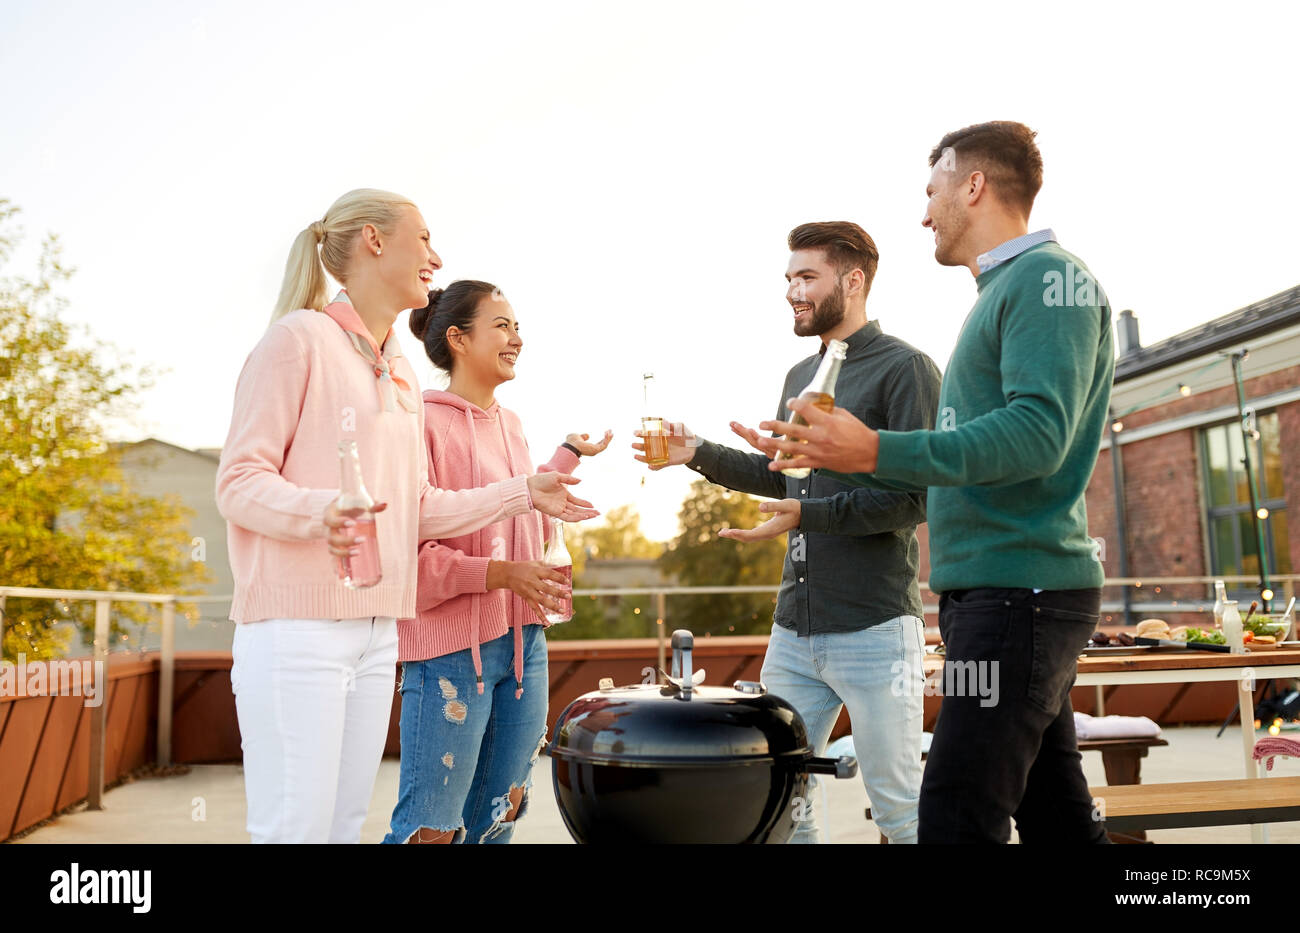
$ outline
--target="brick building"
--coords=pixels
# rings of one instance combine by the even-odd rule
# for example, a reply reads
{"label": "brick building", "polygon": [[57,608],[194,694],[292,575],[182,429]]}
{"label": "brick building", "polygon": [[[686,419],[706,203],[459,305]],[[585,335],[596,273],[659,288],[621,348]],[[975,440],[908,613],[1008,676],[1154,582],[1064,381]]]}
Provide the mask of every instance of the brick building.
{"label": "brick building", "polygon": [[[1262,524],[1267,569],[1271,576],[1294,573],[1293,555],[1300,556],[1300,525],[1289,520],[1300,508],[1300,382],[1300,290],[1298,286],[1147,347],[1141,346],[1133,312],[1123,311],[1117,321],[1118,353],[1112,400],[1112,428],[1104,440],[1087,494],[1090,533],[1098,540],[1107,578],[1247,575],[1257,581],[1229,583],[1230,598],[1237,598],[1243,610],[1260,595],[1257,530],[1243,454],[1247,448],[1259,505],[1268,510]],[[1111,586],[1105,591],[1103,617],[1123,623],[1125,599],[1142,609],[1129,612],[1131,622],[1158,615],[1174,624],[1205,624],[1204,606],[1213,600],[1212,588],[1206,584],[1147,585]],[[1294,584],[1284,580],[1274,584],[1273,610],[1283,609]],[[1247,418],[1241,417],[1232,355],[1248,351],[1240,361],[1240,386]],[[1116,510],[1117,489],[1122,489],[1123,510]],[[1254,433],[1243,440],[1243,419]]]}

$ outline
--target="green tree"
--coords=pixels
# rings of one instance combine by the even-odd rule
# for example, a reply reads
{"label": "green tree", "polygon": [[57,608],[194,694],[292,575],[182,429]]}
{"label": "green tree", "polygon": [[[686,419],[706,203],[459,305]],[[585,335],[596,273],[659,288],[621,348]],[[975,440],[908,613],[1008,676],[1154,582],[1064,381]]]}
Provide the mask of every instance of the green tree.
{"label": "green tree", "polygon": [[657,558],[663,550],[663,545],[649,540],[640,529],[640,518],[632,505],[621,505],[610,510],[605,514],[603,523],[589,527],[580,523],[570,530],[569,549],[573,556],[575,577],[580,576],[587,557],[606,558],[617,557],[640,558]]}
{"label": "green tree", "polygon": [[[753,528],[770,517],[758,511],[759,500],[742,493],[731,491],[702,479],[694,481],[679,514],[681,533],[659,559],[660,566],[682,586],[780,585],[786,542],[785,537],[761,542],[743,543],[716,536],[722,528]],[[697,634],[767,634],[771,626],[776,593],[686,595],[668,598],[668,624],[671,629],[686,628]]]}
{"label": "green tree", "polygon": [[[50,588],[185,593],[209,577],[200,563],[191,560],[187,510],[175,501],[133,493],[105,436],[106,423],[130,411],[136,394],[151,383],[153,372],[121,363],[110,345],[78,336],[58,315],[66,307],[55,288],[74,273],[62,263],[59,242],[53,235],[44,241],[34,279],[9,274],[8,266],[22,237],[16,223],[17,207],[0,198],[0,453],[0,585]],[[11,658],[22,652],[30,660],[57,656],[67,649],[71,634],[60,623],[70,621],[93,628],[93,603],[10,598],[5,603],[0,657]],[[115,604],[114,635],[122,635],[128,622],[144,625],[158,617],[155,606]]]}
{"label": "green tree", "polygon": [[[648,540],[640,529],[640,519],[633,506],[624,505],[609,510],[600,525],[570,527],[567,543],[574,563],[574,588],[594,588],[596,584],[586,572],[588,559],[633,558],[656,558],[663,552],[663,544]],[[579,596],[574,599],[574,618],[549,630],[549,637],[559,639],[649,637],[655,630],[654,598],[650,596]]]}

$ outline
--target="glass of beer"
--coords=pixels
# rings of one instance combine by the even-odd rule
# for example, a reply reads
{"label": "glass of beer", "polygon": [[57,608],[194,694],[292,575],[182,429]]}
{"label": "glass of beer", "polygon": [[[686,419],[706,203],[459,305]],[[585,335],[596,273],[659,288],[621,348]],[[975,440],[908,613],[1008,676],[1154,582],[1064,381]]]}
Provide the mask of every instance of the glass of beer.
{"label": "glass of beer", "polygon": [[644,373],[643,378],[643,415],[641,419],[645,457],[649,465],[656,466],[669,463],[669,443],[664,420],[661,414],[657,412],[654,388],[654,373]]}

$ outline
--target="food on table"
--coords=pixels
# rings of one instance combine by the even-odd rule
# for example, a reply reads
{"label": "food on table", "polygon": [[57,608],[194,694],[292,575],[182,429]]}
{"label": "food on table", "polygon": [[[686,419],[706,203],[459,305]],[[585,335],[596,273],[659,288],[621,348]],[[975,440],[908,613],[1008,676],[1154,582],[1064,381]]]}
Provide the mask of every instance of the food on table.
{"label": "food on table", "polygon": [[1119,632],[1116,637],[1120,644],[1127,647],[1134,646],[1136,643],[1133,636],[1127,632]]}
{"label": "food on table", "polygon": [[1135,632],[1136,637],[1160,639],[1168,639],[1170,635],[1170,630],[1166,621],[1158,619],[1149,619],[1138,623]]}
{"label": "food on table", "polygon": [[1226,638],[1223,632],[1219,630],[1206,630],[1189,626],[1186,631],[1186,641],[1190,643],[1196,642],[1223,645],[1227,643]]}
{"label": "food on table", "polygon": [[1091,636],[1091,644],[1099,647],[1110,646],[1110,637],[1105,632],[1097,631]]}
{"label": "food on table", "polygon": [[1275,639],[1286,631],[1287,624],[1276,619],[1263,615],[1257,615],[1243,622],[1244,628],[1256,636],[1266,635],[1273,636]]}
{"label": "food on table", "polygon": [[1253,637],[1252,641],[1255,643],[1260,645],[1271,646],[1276,644],[1276,638],[1271,635],[1259,635]]}

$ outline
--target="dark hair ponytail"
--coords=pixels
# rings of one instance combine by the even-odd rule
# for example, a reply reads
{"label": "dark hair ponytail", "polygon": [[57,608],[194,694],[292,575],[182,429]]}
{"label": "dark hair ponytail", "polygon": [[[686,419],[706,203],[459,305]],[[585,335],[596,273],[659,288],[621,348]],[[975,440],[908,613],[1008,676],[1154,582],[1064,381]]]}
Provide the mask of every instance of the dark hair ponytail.
{"label": "dark hair ponytail", "polygon": [[500,295],[499,290],[492,284],[476,280],[457,280],[444,289],[435,289],[429,292],[429,300],[426,307],[412,310],[409,323],[412,333],[422,340],[428,357],[433,364],[448,373],[452,371],[454,358],[446,338],[446,331],[453,326],[462,331],[468,331],[475,317],[482,297]]}

